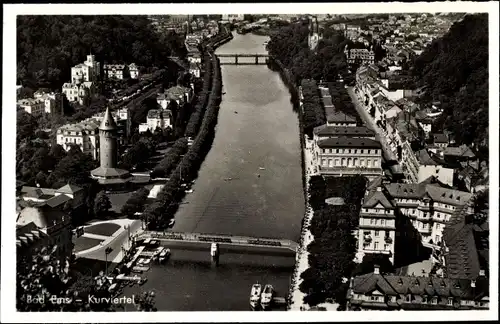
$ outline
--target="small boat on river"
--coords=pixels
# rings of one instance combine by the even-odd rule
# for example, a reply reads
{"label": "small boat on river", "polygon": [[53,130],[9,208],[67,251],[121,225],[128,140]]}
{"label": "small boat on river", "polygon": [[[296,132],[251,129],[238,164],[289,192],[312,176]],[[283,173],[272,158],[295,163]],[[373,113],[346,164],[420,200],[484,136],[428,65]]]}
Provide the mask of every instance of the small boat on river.
{"label": "small boat on river", "polygon": [[274,289],[272,285],[268,284],[265,287],[263,292],[261,296],[261,305],[263,309],[266,309],[270,307],[273,299],[274,293]]}
{"label": "small boat on river", "polygon": [[257,283],[253,285],[251,289],[250,300],[250,306],[254,309],[258,306],[261,298],[262,290],[262,286],[259,284]]}

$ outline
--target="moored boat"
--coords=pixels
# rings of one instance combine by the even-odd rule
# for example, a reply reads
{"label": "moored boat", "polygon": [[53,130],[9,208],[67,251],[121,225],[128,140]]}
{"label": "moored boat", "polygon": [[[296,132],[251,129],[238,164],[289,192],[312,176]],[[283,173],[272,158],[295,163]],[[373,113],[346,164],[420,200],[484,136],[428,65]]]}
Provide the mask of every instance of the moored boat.
{"label": "moored boat", "polygon": [[253,285],[251,289],[250,300],[250,305],[254,310],[259,304],[262,292],[262,286],[259,284],[257,283]]}
{"label": "moored boat", "polygon": [[170,256],[170,249],[167,248],[163,250],[162,251],[159,256],[159,261],[162,262]]}
{"label": "moored boat", "polygon": [[263,293],[262,291],[261,300],[261,305],[263,309],[267,309],[271,305],[274,293],[274,289],[272,285],[268,284],[266,285],[265,285]]}

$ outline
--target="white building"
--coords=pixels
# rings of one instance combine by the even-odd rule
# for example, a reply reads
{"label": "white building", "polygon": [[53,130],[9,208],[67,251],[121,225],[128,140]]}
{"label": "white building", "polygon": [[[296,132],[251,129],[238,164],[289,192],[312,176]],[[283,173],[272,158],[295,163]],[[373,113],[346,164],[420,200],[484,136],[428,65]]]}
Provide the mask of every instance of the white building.
{"label": "white building", "polygon": [[190,63],[189,73],[195,77],[198,78],[200,78],[201,74],[201,70],[199,64],[195,63]]}
{"label": "white building", "polygon": [[26,99],[22,99],[17,101],[17,106],[33,116],[40,116],[44,114],[45,110],[45,101],[41,99],[35,98],[28,98]]}
{"label": "white building", "polygon": [[157,102],[163,109],[167,109],[168,105],[172,100],[176,101],[179,106],[182,106],[186,102],[191,102],[193,95],[193,86],[189,88],[177,85],[168,89],[162,94],[158,94],[157,98]]}
{"label": "white building", "polygon": [[62,93],[67,97],[68,101],[73,102],[77,102],[83,104],[85,98],[89,98],[95,94],[95,87],[93,82],[84,82],[80,83],[64,83],[62,87]]}
{"label": "white building", "polygon": [[105,64],[104,67],[104,72],[107,78],[110,79],[115,79],[122,80],[130,75],[128,73],[128,68],[126,65],[122,64]]}
{"label": "white building", "polygon": [[134,63],[131,63],[128,67],[129,72],[130,76],[130,78],[134,79],[138,79],[139,77],[139,70],[138,66]]}
{"label": "white building", "polygon": [[78,145],[83,153],[91,155],[93,159],[98,159],[99,135],[99,128],[100,124],[99,121],[94,118],[90,118],[75,124],[70,124],[64,125],[58,128],[56,138],[57,144],[61,145],[67,151],[74,145]]}
{"label": "white building", "polygon": [[365,254],[386,254],[391,262],[394,264],[394,253],[396,233],[396,219],[395,208],[380,185],[375,188],[371,188],[367,189],[360,212],[358,239],[358,252],[356,256],[358,261],[361,262]]}
{"label": "white building", "polygon": [[244,15],[242,14],[223,14],[222,16],[222,20],[225,21],[230,21],[228,22],[237,21],[243,21],[244,19]]}
{"label": "white building", "polygon": [[35,99],[39,99],[44,101],[45,109],[45,113],[47,114],[56,115],[58,114],[63,115],[63,95],[60,93],[53,93],[55,92],[47,93],[39,91],[38,91],[34,93],[34,95]]}
{"label": "white building", "polygon": [[100,74],[100,63],[95,60],[95,55],[89,54],[91,55],[87,55],[87,60],[83,64],[79,64],[71,68],[71,83],[76,83],[80,80],[87,82],[95,81],[99,78]]}
{"label": "white building", "polygon": [[147,119],[146,123],[139,124],[139,133],[146,132],[149,130],[153,132],[158,128],[162,129],[162,130],[172,126],[172,118],[170,110],[153,109],[148,112]]}

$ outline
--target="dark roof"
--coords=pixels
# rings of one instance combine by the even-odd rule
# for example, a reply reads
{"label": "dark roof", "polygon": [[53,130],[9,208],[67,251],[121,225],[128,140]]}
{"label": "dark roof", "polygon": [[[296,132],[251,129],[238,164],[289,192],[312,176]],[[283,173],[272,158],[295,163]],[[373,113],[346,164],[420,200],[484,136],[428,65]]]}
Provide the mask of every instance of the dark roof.
{"label": "dark roof", "polygon": [[377,290],[385,295],[394,296],[411,294],[415,296],[444,297],[455,297],[470,300],[477,300],[489,295],[489,284],[487,278],[483,277],[475,279],[475,287],[472,287],[472,281],[467,279],[457,279],[430,277],[400,276],[371,273],[359,276],[353,278],[352,291],[359,294],[369,294]]}
{"label": "dark roof", "polygon": [[63,194],[55,196],[54,197],[49,199],[46,201],[45,202],[46,205],[52,207],[56,207],[64,204],[68,201],[72,200],[72,198]]}
{"label": "dark roof", "polygon": [[414,153],[417,159],[421,165],[439,165],[429,154],[426,149],[422,149]]}
{"label": "dark roof", "polygon": [[436,133],[438,134],[434,134],[434,142],[437,143],[448,143],[448,139],[446,135],[442,133]]}
{"label": "dark roof", "polygon": [[339,111],[336,111],[334,107],[325,107],[325,111],[327,120],[327,122],[339,122],[356,123],[356,119],[355,118],[344,113]]}
{"label": "dark roof", "polygon": [[354,136],[371,137],[375,137],[375,132],[369,128],[361,126],[362,127],[353,127],[331,126],[323,125],[315,128],[314,133],[319,136]]}
{"label": "dark roof", "polygon": [[392,204],[382,191],[380,191],[374,190],[373,192],[369,193],[364,202],[362,207],[373,207],[377,205],[379,203],[383,205],[385,209],[393,209],[394,207]]}
{"label": "dark roof", "polygon": [[471,193],[442,187],[437,184],[422,183],[416,184],[412,184],[390,183],[385,186],[390,196],[394,198],[406,198],[419,199],[427,195],[433,200],[435,201],[453,205],[464,205],[469,201],[472,195]]}
{"label": "dark roof", "polygon": [[336,138],[330,138],[322,140],[317,143],[320,148],[327,147],[325,148],[336,147],[344,147],[367,148],[381,148],[381,144],[378,141],[367,138],[359,138],[341,137]]}
{"label": "dark roof", "polygon": [[443,152],[444,155],[451,156],[461,157],[462,156],[470,158],[474,158],[475,154],[473,153],[469,147],[464,144],[465,145],[463,145],[459,147],[446,147]]}
{"label": "dark roof", "polygon": [[443,239],[448,251],[445,255],[446,267],[446,271],[449,278],[460,278],[477,279],[480,270],[488,270],[489,266],[489,260],[488,256],[489,246],[489,224],[484,218],[478,217],[480,215],[466,215],[465,208],[462,208],[453,214],[453,215],[443,231]]}

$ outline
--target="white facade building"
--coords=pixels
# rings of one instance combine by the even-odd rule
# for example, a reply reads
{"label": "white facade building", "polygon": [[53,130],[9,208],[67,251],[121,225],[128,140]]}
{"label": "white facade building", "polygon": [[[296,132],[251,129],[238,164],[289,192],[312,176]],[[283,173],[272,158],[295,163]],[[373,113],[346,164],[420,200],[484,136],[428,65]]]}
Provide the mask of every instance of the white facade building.
{"label": "white facade building", "polygon": [[146,132],[149,130],[153,132],[158,128],[162,129],[162,130],[172,126],[171,115],[171,111],[169,110],[153,109],[148,112],[147,119],[146,123],[139,124],[139,133]]}
{"label": "white facade building", "polygon": [[41,99],[35,98],[28,98],[26,99],[22,99],[17,101],[17,106],[19,107],[28,113],[34,116],[40,116],[44,114],[45,110],[45,101]]}
{"label": "white facade building", "polygon": [[99,136],[99,121],[94,118],[90,118],[75,124],[69,124],[61,126],[57,131],[56,139],[58,144],[68,151],[73,145],[79,146],[83,153],[91,155],[94,160],[98,159]]}
{"label": "white facade building", "polygon": [[100,63],[95,60],[95,55],[89,54],[91,55],[87,55],[87,60],[83,64],[79,64],[71,68],[71,83],[76,83],[85,81],[86,82],[91,82],[95,81],[99,78],[100,74]]}
{"label": "white facade building", "polygon": [[80,83],[64,83],[62,89],[62,93],[67,97],[68,101],[73,102],[77,102],[83,104],[85,98],[92,97],[95,93],[95,87],[93,82],[84,82]]}
{"label": "white facade building", "polygon": [[134,79],[138,79],[139,77],[139,70],[138,66],[134,63],[131,63],[128,67],[129,72],[130,76],[130,78]]}
{"label": "white facade building", "polygon": [[52,93],[54,92],[48,93],[36,91],[34,94],[35,99],[39,99],[44,101],[45,111],[46,114],[56,115],[59,114],[63,115],[63,95],[60,93]]}
{"label": "white facade building", "polygon": [[115,79],[122,80],[127,77],[128,77],[128,68],[126,65],[122,64],[105,64],[104,67],[104,72],[107,78],[110,79]]}

